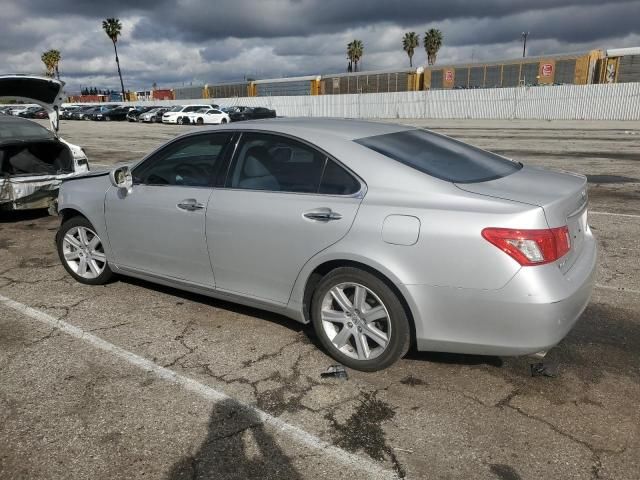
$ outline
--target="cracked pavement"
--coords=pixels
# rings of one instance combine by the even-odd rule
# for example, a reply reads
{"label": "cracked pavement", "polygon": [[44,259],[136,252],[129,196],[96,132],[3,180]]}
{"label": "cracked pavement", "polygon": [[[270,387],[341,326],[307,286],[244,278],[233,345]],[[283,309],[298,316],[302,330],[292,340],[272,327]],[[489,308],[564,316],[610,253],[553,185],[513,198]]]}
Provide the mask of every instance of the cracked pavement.
{"label": "cracked pavement", "polygon": [[[334,362],[320,350],[311,329],[276,315],[123,277],[108,285],[93,287],[75,283],[60,265],[52,242],[59,220],[37,211],[0,216],[0,294],[70,323],[110,343],[253,406],[402,477],[410,478],[565,479],[640,479],[640,218],[595,214],[589,216],[600,246],[598,284],[590,304],[571,334],[547,356],[561,365],[557,378],[529,376],[529,363],[536,360],[411,352],[390,369],[372,374],[350,371],[348,381],[319,377]],[[324,452],[307,448],[261,422],[254,412],[233,402],[213,403],[54,328],[42,324],[0,303],[0,479],[136,478],[352,478],[362,474],[357,464],[341,465]],[[591,211],[640,216],[640,125],[609,122],[440,122],[413,121],[489,149],[511,152],[521,161],[593,175],[598,182],[590,183]],[[123,161],[188,128],[151,125],[65,121],[61,127],[65,139],[87,147],[89,157],[108,163]],[[121,144],[134,145],[120,154]]]}

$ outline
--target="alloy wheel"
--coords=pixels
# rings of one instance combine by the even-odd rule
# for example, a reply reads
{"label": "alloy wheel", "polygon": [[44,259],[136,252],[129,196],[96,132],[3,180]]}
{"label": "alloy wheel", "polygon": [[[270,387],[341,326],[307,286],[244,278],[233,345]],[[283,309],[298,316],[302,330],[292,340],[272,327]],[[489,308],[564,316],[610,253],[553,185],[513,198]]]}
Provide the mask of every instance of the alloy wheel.
{"label": "alloy wheel", "polygon": [[62,248],[65,262],[72,271],[79,276],[85,279],[93,279],[99,276],[104,270],[107,264],[106,255],[100,238],[94,231],[86,227],[79,226],[69,229],[63,237]]}
{"label": "alloy wheel", "polygon": [[391,322],[387,308],[376,294],[370,289],[360,284],[354,283],[341,283],[330,289],[325,295],[322,302],[321,313],[322,326],[329,340],[341,353],[358,360],[370,360],[379,356],[387,349],[391,335]]}

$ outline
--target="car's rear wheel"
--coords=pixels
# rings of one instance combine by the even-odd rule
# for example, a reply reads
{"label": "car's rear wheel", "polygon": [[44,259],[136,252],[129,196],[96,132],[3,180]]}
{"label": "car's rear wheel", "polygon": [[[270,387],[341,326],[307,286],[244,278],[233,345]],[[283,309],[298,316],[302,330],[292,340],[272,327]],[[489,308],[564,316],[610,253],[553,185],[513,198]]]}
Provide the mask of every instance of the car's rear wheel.
{"label": "car's rear wheel", "polygon": [[204,124],[203,117],[202,119],[201,117],[197,119],[196,123],[199,125],[203,125]]}
{"label": "car's rear wheel", "polygon": [[95,285],[107,283],[112,278],[113,274],[108,264],[102,241],[89,221],[85,217],[77,216],[64,222],[61,226],[57,238],[57,248],[60,260],[65,268],[75,280],[81,283]]}
{"label": "car's rear wheel", "polygon": [[314,328],[322,344],[333,358],[345,365],[358,370],[367,371],[374,371],[386,368],[403,356],[408,350],[410,343],[410,331],[408,318],[400,299],[386,283],[371,273],[355,268],[345,267],[333,270],[322,279],[313,294],[311,315]]}

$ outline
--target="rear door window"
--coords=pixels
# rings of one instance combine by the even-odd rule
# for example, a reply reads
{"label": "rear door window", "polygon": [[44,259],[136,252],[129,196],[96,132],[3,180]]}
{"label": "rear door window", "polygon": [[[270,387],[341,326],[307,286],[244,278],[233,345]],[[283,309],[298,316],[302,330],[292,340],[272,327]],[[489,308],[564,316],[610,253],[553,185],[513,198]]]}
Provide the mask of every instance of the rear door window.
{"label": "rear door window", "polygon": [[519,170],[522,165],[494,154],[442,135],[422,130],[407,130],[399,132],[357,139],[355,142],[401,163],[434,177],[447,181],[457,183],[473,183],[487,181],[507,176]]}
{"label": "rear door window", "polygon": [[337,195],[350,195],[356,193],[360,190],[360,184],[349,172],[332,160],[327,160],[327,163],[325,167],[319,191],[320,194]]}
{"label": "rear door window", "polygon": [[256,133],[244,133],[242,137],[227,186],[232,188],[301,193],[317,193],[325,164],[326,155],[303,143],[290,138],[277,135]]}

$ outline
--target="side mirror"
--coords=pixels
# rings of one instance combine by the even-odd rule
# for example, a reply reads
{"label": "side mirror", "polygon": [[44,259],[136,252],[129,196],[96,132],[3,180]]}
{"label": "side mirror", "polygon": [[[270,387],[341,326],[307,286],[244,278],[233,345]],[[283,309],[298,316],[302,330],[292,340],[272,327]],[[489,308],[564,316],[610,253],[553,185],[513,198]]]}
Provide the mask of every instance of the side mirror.
{"label": "side mirror", "polygon": [[127,192],[130,193],[132,188],[133,183],[132,176],[131,172],[128,166],[124,166],[113,169],[109,174],[109,177],[111,182],[114,187],[121,189],[126,189]]}

